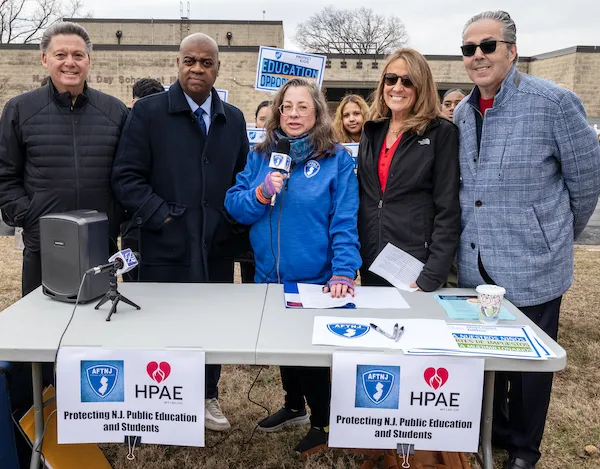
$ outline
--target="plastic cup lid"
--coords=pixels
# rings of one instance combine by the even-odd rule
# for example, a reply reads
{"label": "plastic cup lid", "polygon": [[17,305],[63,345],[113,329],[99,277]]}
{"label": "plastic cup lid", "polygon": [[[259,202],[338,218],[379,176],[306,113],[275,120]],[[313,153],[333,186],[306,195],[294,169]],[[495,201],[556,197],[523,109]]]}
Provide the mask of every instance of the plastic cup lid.
{"label": "plastic cup lid", "polygon": [[486,284],[484,285],[480,285],[476,287],[476,289],[477,293],[491,295],[504,295],[506,292],[505,288],[496,285],[492,285]]}

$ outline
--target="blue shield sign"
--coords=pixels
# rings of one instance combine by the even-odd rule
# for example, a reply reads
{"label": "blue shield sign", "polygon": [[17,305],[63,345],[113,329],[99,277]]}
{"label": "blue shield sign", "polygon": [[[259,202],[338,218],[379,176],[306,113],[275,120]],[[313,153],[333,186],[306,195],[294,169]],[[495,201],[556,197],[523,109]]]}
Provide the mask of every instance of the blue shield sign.
{"label": "blue shield sign", "polygon": [[395,380],[394,374],[388,372],[383,370],[370,370],[362,374],[362,382],[363,388],[368,398],[376,405],[383,403],[390,394]]}
{"label": "blue shield sign", "polygon": [[399,409],[400,380],[400,366],[378,365],[357,365],[355,403],[355,407],[360,408],[374,408]]}
{"label": "blue shield sign", "polygon": [[327,329],[332,333],[338,336],[346,338],[352,339],[364,336],[370,329],[370,326],[360,324],[348,323],[343,324],[341,323],[337,323],[333,324],[327,324]]}
{"label": "blue shield sign", "polygon": [[119,376],[119,370],[117,367],[110,365],[94,365],[86,369],[86,374],[88,382],[93,392],[99,397],[103,399],[110,395],[117,383]]}

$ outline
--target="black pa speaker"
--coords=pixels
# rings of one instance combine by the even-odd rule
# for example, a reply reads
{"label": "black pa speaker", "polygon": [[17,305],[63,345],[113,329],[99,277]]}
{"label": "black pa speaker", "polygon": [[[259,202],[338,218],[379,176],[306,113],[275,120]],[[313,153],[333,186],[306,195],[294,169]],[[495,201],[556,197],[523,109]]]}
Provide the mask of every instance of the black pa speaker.
{"label": "black pa speaker", "polygon": [[[57,300],[67,302],[75,302],[83,275],[89,268],[107,263],[109,255],[109,232],[107,215],[93,210],[78,210],[70,212],[50,214],[40,217],[40,246],[43,294]],[[105,294],[109,289],[109,271],[96,275],[87,275],[81,291],[79,303],[89,302]]]}

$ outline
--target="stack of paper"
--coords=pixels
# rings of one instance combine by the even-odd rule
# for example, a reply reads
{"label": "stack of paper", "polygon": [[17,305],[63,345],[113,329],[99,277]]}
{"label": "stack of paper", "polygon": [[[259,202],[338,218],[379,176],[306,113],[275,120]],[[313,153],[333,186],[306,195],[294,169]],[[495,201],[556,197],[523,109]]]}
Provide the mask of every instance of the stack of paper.
{"label": "stack of paper", "polygon": [[454,339],[455,346],[451,348],[441,347],[424,347],[408,348],[404,350],[407,354],[456,355],[489,356],[505,358],[530,359],[544,359],[557,357],[554,353],[547,347],[530,326],[493,326],[470,324],[449,324],[448,327]]}
{"label": "stack of paper", "polygon": [[[492,326],[473,324],[446,324],[444,320],[335,317],[316,316],[314,320],[312,343],[316,345],[331,345],[341,347],[387,348],[401,350],[406,354],[427,355],[485,356],[504,358],[540,360],[557,357],[537,335],[530,326]],[[391,338],[396,325],[405,328],[397,341]]]}

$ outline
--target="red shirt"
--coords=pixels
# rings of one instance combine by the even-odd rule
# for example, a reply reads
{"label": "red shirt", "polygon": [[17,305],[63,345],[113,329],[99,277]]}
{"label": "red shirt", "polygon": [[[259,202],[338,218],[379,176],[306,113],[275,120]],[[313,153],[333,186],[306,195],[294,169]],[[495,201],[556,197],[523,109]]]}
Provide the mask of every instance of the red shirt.
{"label": "red shirt", "polygon": [[388,149],[386,149],[386,141],[384,140],[380,153],[378,163],[378,175],[382,191],[385,192],[386,185],[388,177],[390,167],[393,156],[398,146],[402,136],[402,134],[400,134],[397,139],[392,146]]}
{"label": "red shirt", "polygon": [[479,108],[482,115],[485,116],[485,111],[488,109],[492,108],[494,102],[494,98],[486,99],[484,99],[480,97],[479,100]]}

